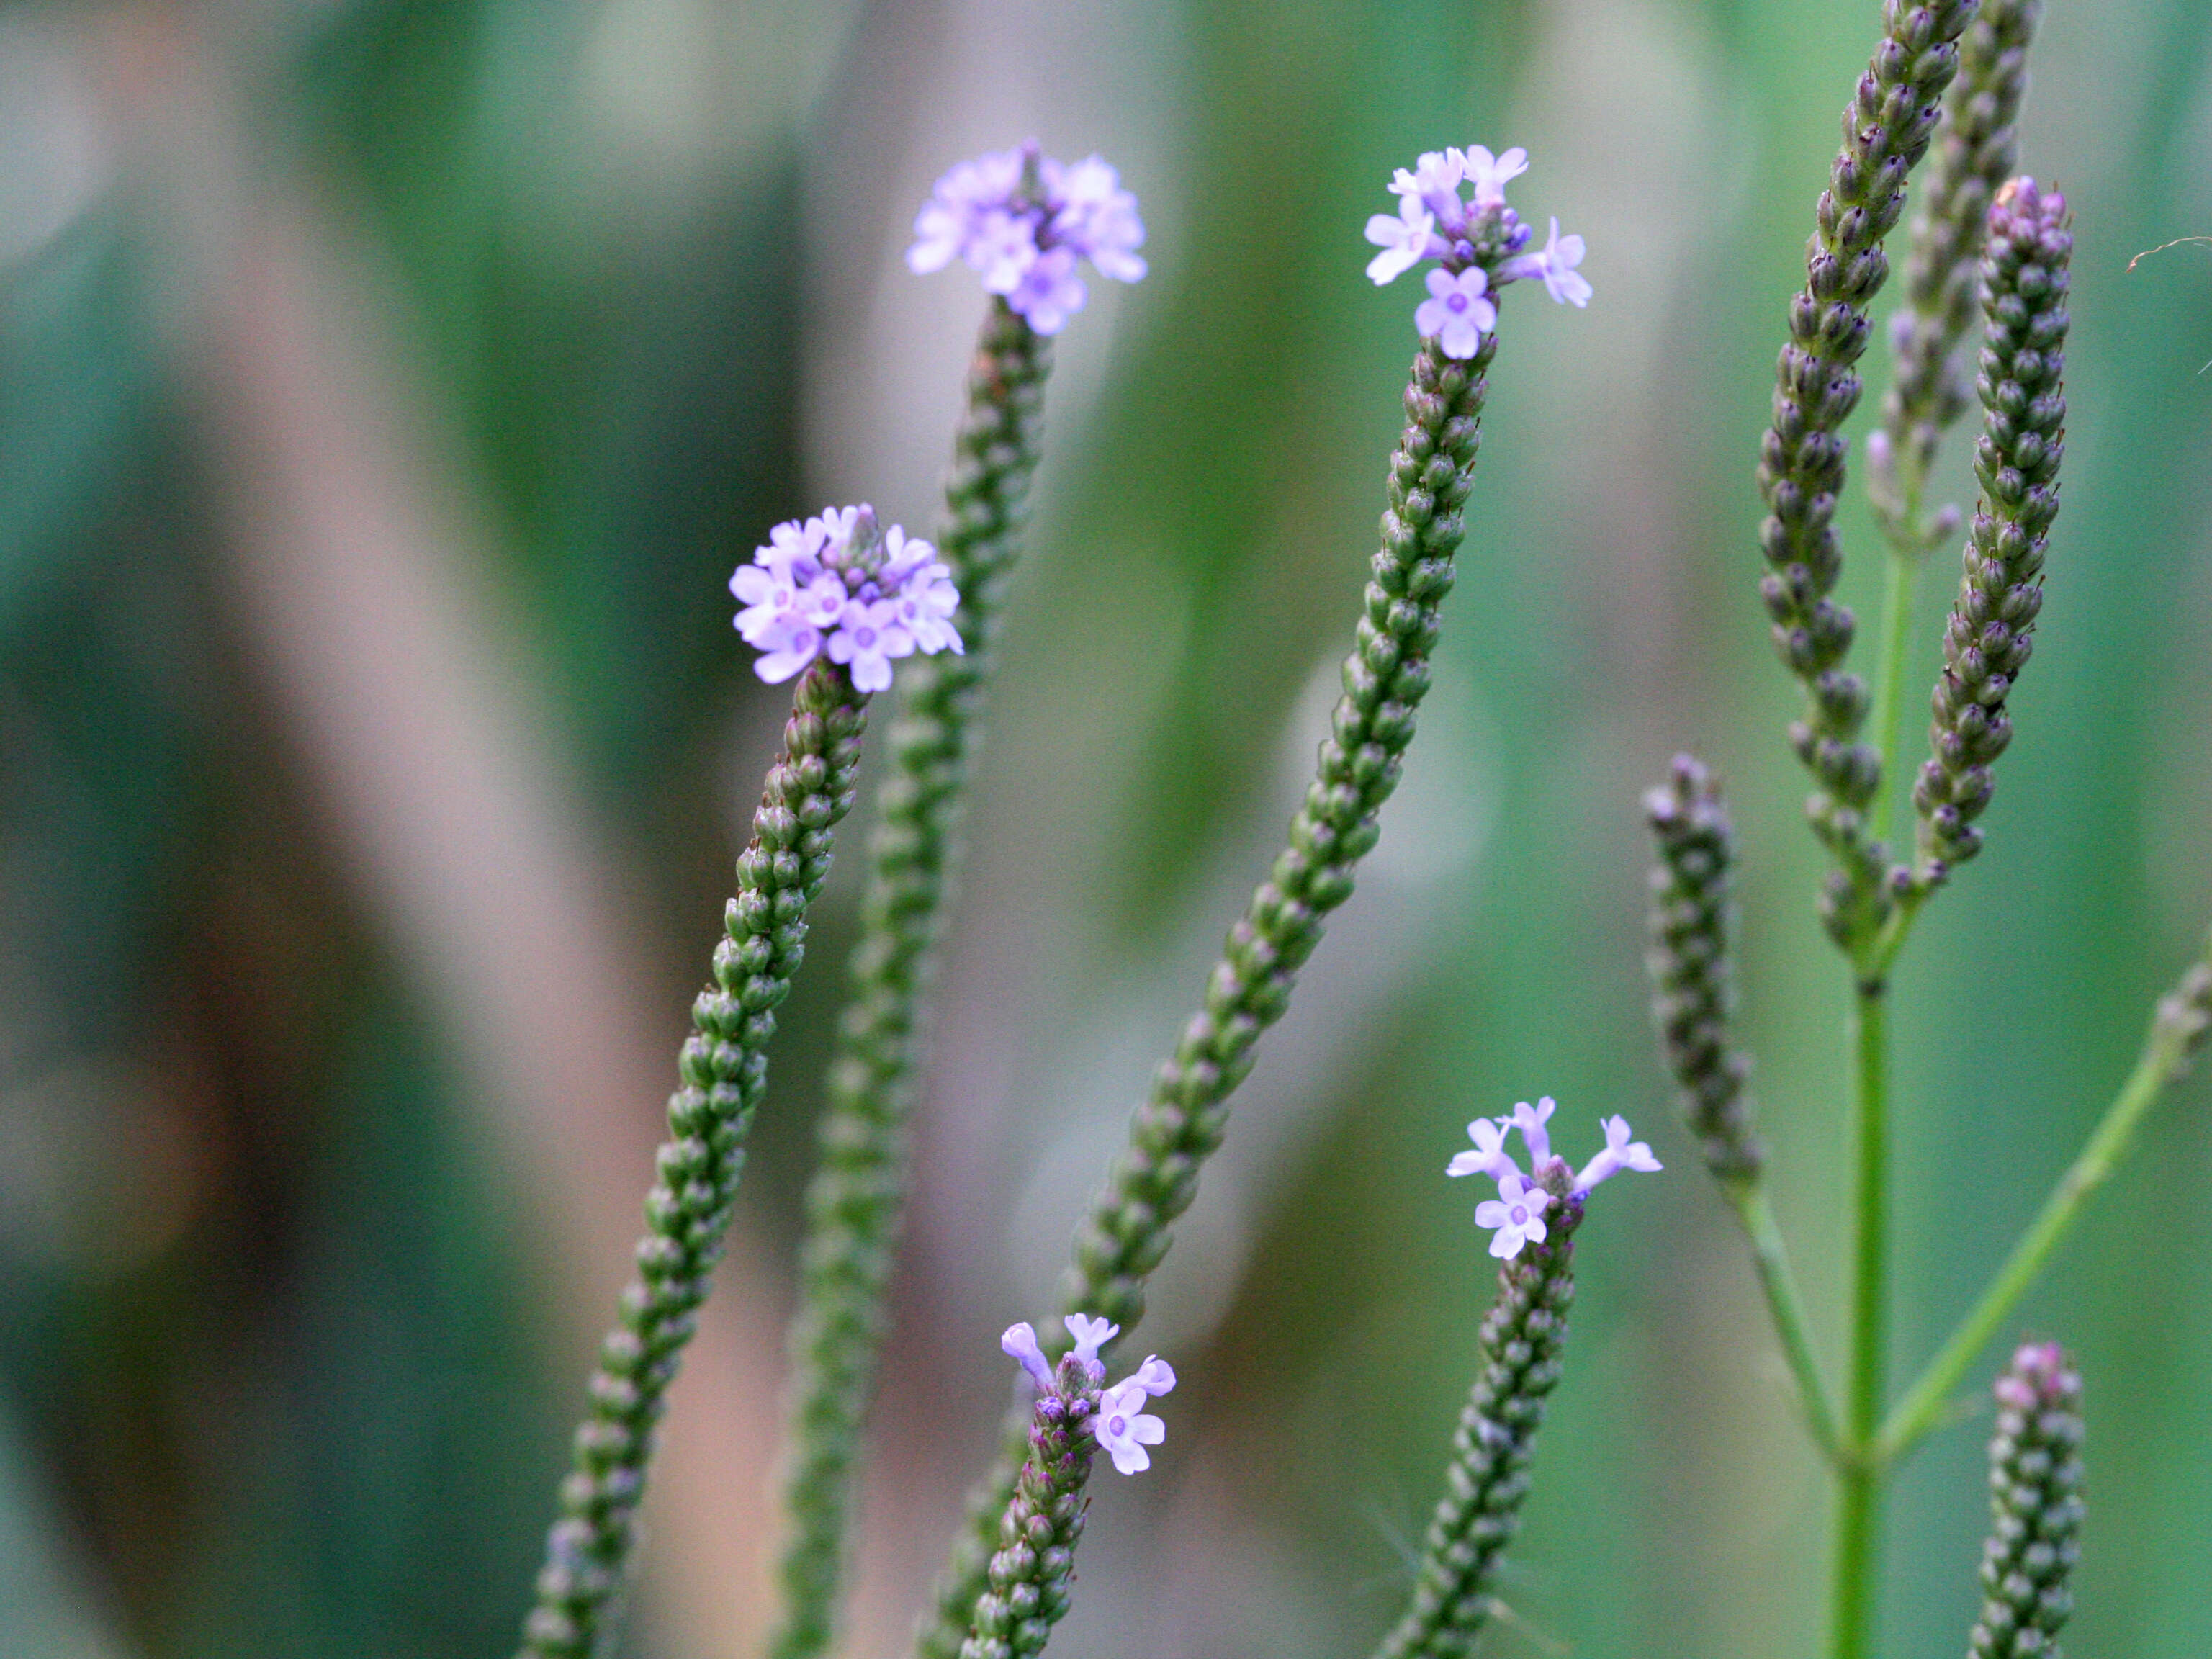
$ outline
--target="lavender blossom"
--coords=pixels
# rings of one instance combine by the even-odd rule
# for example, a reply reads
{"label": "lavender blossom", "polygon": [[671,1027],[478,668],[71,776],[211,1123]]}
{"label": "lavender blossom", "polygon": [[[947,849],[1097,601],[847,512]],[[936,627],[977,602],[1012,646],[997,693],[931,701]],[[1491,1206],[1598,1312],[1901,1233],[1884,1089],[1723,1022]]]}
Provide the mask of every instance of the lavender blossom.
{"label": "lavender blossom", "polygon": [[1543,248],[1512,259],[1502,276],[1540,279],[1554,301],[1586,308],[1595,289],[1577,269],[1585,254],[1585,240],[1578,234],[1561,235],[1556,215],[1551,218],[1549,236]]}
{"label": "lavender blossom", "polygon": [[1103,1364],[1099,1358],[1099,1348],[1119,1334],[1121,1327],[1103,1318],[1088,1316],[1079,1313],[1066,1316],[1063,1322],[1073,1343],[1073,1356],[1096,1381],[1103,1378]]}
{"label": "lavender blossom", "polygon": [[1659,1172],[1663,1169],[1647,1143],[1632,1140],[1632,1130],[1625,1117],[1616,1115],[1601,1121],[1607,1145],[1573,1179],[1573,1191],[1584,1194],[1623,1169],[1640,1172]]}
{"label": "lavender blossom", "polygon": [[1551,1195],[1540,1188],[1533,1186],[1517,1173],[1509,1173],[1499,1178],[1499,1199],[1481,1202],[1474,1211],[1476,1225],[1496,1231],[1488,1252],[1500,1260],[1513,1260],[1526,1244],[1543,1243],[1547,1235],[1542,1212],[1552,1202]]}
{"label": "lavender blossom", "polygon": [[1534,254],[1521,255],[1534,233],[1505,203],[1505,185],[1528,170],[1527,152],[1517,147],[1496,155],[1481,145],[1422,154],[1413,168],[1397,168],[1389,188],[1400,198],[1397,215],[1374,214],[1366,223],[1365,239],[1382,249],[1365,267],[1370,281],[1383,286],[1428,258],[1440,264],[1425,277],[1430,297],[1416,307],[1415,326],[1449,359],[1471,359],[1498,323],[1494,295],[1499,285],[1524,277],[1539,279],[1555,300],[1580,307],[1592,296],[1590,284],[1576,270],[1585,252],[1582,237],[1561,234],[1555,217],[1548,243]]}
{"label": "lavender blossom", "polygon": [[1458,1177],[1477,1173],[1486,1173],[1494,1180],[1521,1173],[1519,1166],[1504,1147],[1505,1124],[1500,1120],[1480,1118],[1468,1124],[1468,1133],[1475,1149],[1459,1152],[1447,1164],[1447,1176]]}
{"label": "lavender blossom", "polygon": [[1533,1166],[1540,1166],[1549,1160],[1553,1155],[1547,1125],[1556,1111],[1556,1102],[1552,1097],[1540,1097],[1534,1106],[1526,1102],[1516,1103],[1510,1117],[1500,1121],[1521,1133]]}
{"label": "lavender blossom", "polygon": [[1146,262],[1136,252],[1146,236],[1133,194],[1121,187],[1116,170],[1095,155],[1070,166],[1043,155],[1033,140],[1017,149],[958,163],[940,178],[915,221],[915,240],[907,253],[908,266],[920,275],[935,272],[958,259],[979,273],[987,291],[1000,296],[1040,335],[1055,335],[1087,301],[1088,288],[1075,270],[1079,259],[1088,259],[1101,276],[1129,283],[1146,275]]}
{"label": "lavender blossom", "polygon": [[1026,1322],[1020,1322],[1008,1328],[1001,1338],[1001,1348],[1008,1356],[1016,1359],[1042,1392],[1050,1392],[1054,1387],[1054,1371],[1040,1345],[1034,1328]]}
{"label": "lavender blossom", "polygon": [[777,526],[750,564],[738,568],[729,588],[743,606],[734,621],[739,634],[762,653],[754,666],[761,679],[773,684],[791,678],[820,655],[848,668],[855,690],[875,693],[890,685],[892,660],[915,653],[961,653],[964,646],[951,620],[959,597],[933,546],[895,526],[882,532],[871,507],[861,506],[828,509],[817,517]]}
{"label": "lavender blossom", "polygon": [[1431,270],[1425,279],[1431,298],[1416,308],[1416,326],[1424,336],[1437,338],[1447,356],[1465,359],[1474,356],[1484,333],[1494,331],[1497,320],[1496,306],[1485,295],[1488,284],[1488,274],[1477,265],[1455,274],[1443,269]]}
{"label": "lavender blossom", "polygon": [[1161,1444],[1166,1434],[1164,1420],[1141,1410],[1150,1398],[1165,1395],[1175,1388],[1176,1379],[1172,1368],[1156,1356],[1150,1356],[1138,1371],[1104,1391],[1091,1422],[1094,1436],[1109,1454],[1117,1472],[1128,1476],[1150,1468],[1149,1446]]}

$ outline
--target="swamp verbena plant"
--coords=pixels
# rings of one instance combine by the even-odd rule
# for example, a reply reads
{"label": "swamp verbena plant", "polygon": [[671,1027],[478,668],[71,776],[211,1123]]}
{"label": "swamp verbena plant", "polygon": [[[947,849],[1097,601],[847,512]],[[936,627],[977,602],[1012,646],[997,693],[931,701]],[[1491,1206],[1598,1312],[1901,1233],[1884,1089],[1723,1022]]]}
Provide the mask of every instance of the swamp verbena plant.
{"label": "swamp verbena plant", "polygon": [[[1851,988],[1853,1216],[1848,1357],[1832,1392],[1765,1188],[1749,1066],[1731,1031],[1733,832],[1717,779],[1689,756],[1644,800],[1656,853],[1650,967],[1662,1057],[1686,1128],[1743,1229],[1808,1431],[1837,1488],[1830,1650],[1858,1659],[1873,1650],[1881,1492],[1903,1457],[1951,1412],[1957,1390],[2139,1124],[2212,1030],[2212,943],[2155,1012],[2141,1061],[2008,1261],[1916,1380],[1894,1394],[1884,1370],[1889,1347],[1887,975],[1927,902],[1983,845],[1996,764],[2014,735],[2008,696],[2029,660],[2058,502],[2069,252],[2068,207],[2015,168],[2037,0],[1887,0],[1881,39],[1844,112],[1844,142],[1816,210],[1805,282],[1788,309],[1771,420],[1759,447],[1761,587],[1782,662],[1803,685],[1806,708],[1788,734],[1811,777],[1810,824],[1834,860],[1817,906]],[[865,506],[778,526],[731,585],[763,681],[797,681],[783,748],[764,785],[659,1154],[637,1277],[592,1382],[522,1650],[539,1659],[603,1652],[633,1545],[656,1425],[730,1217],[780,1004],[846,813],[870,698],[901,679],[868,854],[860,932],[837,1030],[789,1348],[793,1370],[775,1659],[812,1659],[830,1646],[906,1183],[935,945],[956,871],[969,770],[1001,627],[1006,583],[1038,456],[1050,340],[1085,306],[1082,266],[1133,283],[1146,274],[1134,197],[1096,157],[1073,166],[1030,145],[960,164],[922,207],[908,262],[917,273],[963,264],[989,295],[934,544],[882,526]],[[1329,733],[1285,847],[1233,927],[1187,1025],[1130,1123],[1128,1142],[1078,1224],[1059,1317],[1003,1339],[1024,1382],[994,1468],[915,1635],[921,1659],[1013,1659],[1046,1646],[1073,1587],[1089,1475],[1103,1450],[1121,1474],[1148,1468],[1166,1423],[1144,1408],[1176,1386],[1158,1356],[1106,1384],[1109,1356],[1146,1301],[1267,1029],[1285,1013],[1327,918],[1348,896],[1399,781],[1454,578],[1504,291],[1516,281],[1585,307],[1583,240],[1551,223],[1541,246],[1505,198],[1528,156],[1479,146],[1425,154],[1389,183],[1396,210],[1366,225],[1379,286],[1425,264],[1405,425],[1389,460],[1380,544],[1355,618]],[[1578,1171],[1553,1153],[1549,1097],[1473,1124],[1445,1173],[1496,1184],[1474,1217],[1501,1265],[1473,1380],[1404,1614],[1380,1638],[1377,1659],[1456,1659],[1470,1651],[1496,1608],[1492,1585],[1529,1488],[1536,1431],[1562,1372],[1574,1255],[1592,1190],[1622,1170],[1658,1172],[1653,1152],[1618,1114],[1599,1122],[1603,1145]],[[1998,1380],[1978,1659],[2055,1653],[2079,1545],[2081,1379],[2055,1344],[2031,1342]],[[1893,375],[1867,453],[1888,586],[1872,689],[1846,666],[1856,623],[1835,597],[1844,555],[1837,507],[1849,480],[1844,432],[1911,174],[1932,156],[1918,190],[1903,301],[1889,327]],[[1969,521],[1925,498],[1948,428],[1981,409],[1971,523],[1931,699],[1930,751],[1909,790],[1917,820],[1909,855],[1893,851],[1902,750],[1903,665],[1920,565]]]}

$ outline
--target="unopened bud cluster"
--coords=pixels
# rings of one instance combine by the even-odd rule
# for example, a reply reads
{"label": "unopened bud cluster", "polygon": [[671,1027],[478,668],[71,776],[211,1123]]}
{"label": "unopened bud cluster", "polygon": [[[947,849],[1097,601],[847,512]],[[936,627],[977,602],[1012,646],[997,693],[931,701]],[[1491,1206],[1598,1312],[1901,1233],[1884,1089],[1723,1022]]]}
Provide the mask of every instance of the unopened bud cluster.
{"label": "unopened bud cluster", "polygon": [[1994,793],[1993,763],[2009,743],[2012,727],[2006,699],[2031,653],[2049,530],[2057,514],[2065,406],[2062,386],[2071,240],[2063,198],[2023,177],[2006,184],[1991,207],[1982,270],[1985,334],[1977,386],[1985,416],[1974,462],[1983,492],[1964,557],[1964,574],[1943,639],[1945,665],[1933,696],[1932,757],[1923,765],[1913,794],[1921,817],[1919,880],[1929,885],[1979,850],[1983,833],[1973,824]]}
{"label": "unopened bud cluster", "polygon": [[1758,1175],[1764,1154],[1753,1128],[1753,1108],[1745,1086],[1749,1063],[1732,1048],[1729,1029],[1733,987],[1728,943],[1734,836],[1718,782],[1697,759],[1684,754],[1674,758],[1667,786],[1648,792],[1644,805],[1659,856],[1650,875],[1650,947],[1646,958],[1653,982],[1653,1013],[1684,1122],[1698,1139],[1709,1168],[1723,1180],[1748,1181]]}
{"label": "unopened bud cluster", "polygon": [[1815,830],[1841,866],[1823,902],[1824,921],[1838,940],[1857,939],[1887,912],[1886,861],[1868,834],[1865,815],[1880,787],[1876,753],[1856,739],[1869,702],[1863,682],[1842,668],[1856,629],[1853,614],[1830,597],[1841,573],[1841,550],[1832,520],[1845,479],[1845,442],[1838,429],[1859,401],[1863,385],[1854,368],[1869,337],[1867,311],[1889,270],[1881,244],[1903,214],[1907,175],[1929,149],[1957,62],[1957,40],[1975,13],[1974,0],[1910,5],[1887,0],[1883,37],[1844,116],[1844,142],[1818,207],[1816,231],[1808,246],[1806,286],[1790,302],[1790,339],[1779,358],[1771,425],[1763,440],[1758,479],[1769,511],[1760,532],[1767,572],[1760,585],[1779,655],[1808,692],[1807,715],[1792,727],[1792,745],[1819,785],[1808,808]]}
{"label": "unopened bud cluster", "polygon": [[2069,1578],[2078,1556],[2078,1535],[2082,1518],[2081,1378],[2057,1343],[2036,1343],[2021,1346],[1994,1387],[1999,1414],[1990,1446],[1992,1524],[1980,1571],[1985,1601],[1970,1640],[1971,1659],[2057,1659],[2057,1634],[2073,1610]]}
{"label": "unopened bud cluster", "polygon": [[1942,434],[1971,401],[1971,381],[1956,360],[1976,309],[1978,263],[1992,197],[2016,168],[2018,117],[2027,86],[2027,54],[2041,9],[2041,0],[1987,0],[1960,40],[1960,70],[1945,103],[1945,120],[1929,156],[1905,274],[1907,302],[1891,324],[1895,374],[1883,401],[1881,429],[1868,441],[1873,504],[1892,537],[1923,550],[1949,535],[1958,522],[1954,507],[1923,522],[1917,517],[1920,495]]}

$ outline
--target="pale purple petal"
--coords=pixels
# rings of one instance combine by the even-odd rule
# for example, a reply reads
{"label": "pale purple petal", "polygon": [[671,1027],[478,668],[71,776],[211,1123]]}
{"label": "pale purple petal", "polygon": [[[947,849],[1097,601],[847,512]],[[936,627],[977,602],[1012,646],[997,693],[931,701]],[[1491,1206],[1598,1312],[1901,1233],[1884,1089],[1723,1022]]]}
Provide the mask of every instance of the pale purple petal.
{"label": "pale purple petal", "polygon": [[1018,1361],[1042,1392],[1053,1392],[1055,1385],[1052,1368],[1043,1353],[1033,1328],[1025,1321],[1009,1327],[1001,1338],[1002,1350]]}

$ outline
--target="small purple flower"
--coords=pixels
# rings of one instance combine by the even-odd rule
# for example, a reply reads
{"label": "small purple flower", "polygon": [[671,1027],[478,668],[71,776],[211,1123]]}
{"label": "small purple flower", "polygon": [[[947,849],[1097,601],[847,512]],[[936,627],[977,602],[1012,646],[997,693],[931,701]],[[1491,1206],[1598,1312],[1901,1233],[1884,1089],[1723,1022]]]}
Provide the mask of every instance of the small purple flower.
{"label": "small purple flower", "polygon": [[1103,1319],[1079,1314],[1070,1314],[1064,1317],[1064,1324],[1073,1342],[1073,1354],[1082,1363],[1094,1380],[1103,1380],[1103,1370],[1097,1351],[1119,1334],[1120,1327]]}
{"label": "small purple flower", "polygon": [[1151,1397],[1164,1395],[1173,1389],[1176,1380],[1171,1368],[1153,1355],[1134,1374],[1105,1390],[1091,1419],[1092,1431],[1100,1445],[1108,1451],[1117,1471],[1127,1476],[1149,1468],[1151,1459],[1146,1448],[1163,1443],[1166,1428],[1162,1419],[1141,1411]]}
{"label": "small purple flower", "polygon": [[1366,240],[1383,249],[1366,266],[1366,275],[1378,286],[1388,284],[1428,255],[1429,245],[1434,234],[1434,216],[1424,208],[1417,196],[1402,196],[1398,216],[1378,214],[1371,216],[1365,230]]}
{"label": "small purple flower", "polygon": [[1001,1348],[1007,1355],[1016,1359],[1042,1392],[1051,1393],[1056,1388],[1052,1367],[1043,1353],[1033,1327],[1025,1321],[1009,1327],[1002,1335]]}
{"label": "small purple flower", "polygon": [[1501,280],[1531,277],[1540,279],[1551,297],[1557,302],[1586,307],[1595,290],[1577,269],[1585,254],[1584,239],[1577,234],[1562,237],[1556,215],[1551,219],[1549,237],[1543,249],[1516,258],[1501,272]]}
{"label": "small purple flower", "polygon": [[1573,1179],[1572,1190],[1584,1194],[1621,1170],[1656,1173],[1663,1168],[1646,1143],[1632,1140],[1632,1129],[1624,1116],[1615,1115],[1601,1121],[1607,1145]]}
{"label": "small purple flower", "polygon": [[1507,1123],[1521,1133],[1534,1168],[1540,1166],[1551,1158],[1552,1153],[1547,1125],[1556,1111],[1556,1102],[1552,1097],[1541,1097],[1533,1107],[1527,1102],[1517,1103]]}
{"label": "small purple flower", "polygon": [[1039,335],[1058,334],[1072,315],[1087,303],[1087,285],[1075,274],[1076,257],[1073,248],[1060,245],[1038,253],[1026,266],[1013,286],[1004,291],[1008,305],[1024,318]]}
{"label": "small purple flower", "polygon": [[1459,162],[1463,177],[1473,188],[1472,204],[1478,210],[1486,207],[1502,207],[1505,201],[1504,188],[1507,183],[1528,171],[1528,162],[1526,149],[1516,146],[1494,157],[1487,148],[1478,145],[1448,153]]}
{"label": "small purple flower", "polygon": [[934,272],[957,258],[981,275],[986,290],[1000,295],[1040,334],[1056,334],[1087,300],[1087,288],[1075,271],[1079,259],[1088,258],[1102,276],[1133,283],[1146,275],[1146,262],[1136,252],[1146,236],[1134,194],[1121,187],[1116,170],[1095,155],[1070,166],[1042,155],[1034,143],[957,164],[941,178],[917,216],[907,264],[918,273]]}
{"label": "small purple flower", "polygon": [[1432,269],[1425,279],[1431,297],[1418,307],[1414,317],[1418,331],[1425,337],[1435,337],[1447,357],[1471,359],[1480,349],[1482,335],[1496,329],[1496,306],[1486,297],[1488,275],[1477,264],[1455,275],[1444,269]]}
{"label": "small purple flower", "polygon": [[1488,1250],[1494,1258],[1513,1260],[1527,1243],[1543,1243],[1548,1233],[1541,1213],[1553,1202],[1549,1192],[1531,1185],[1516,1173],[1509,1173],[1498,1180],[1499,1199],[1482,1201],[1475,1209],[1474,1218],[1478,1226],[1496,1231]]}
{"label": "small purple flower", "polygon": [[958,607],[958,593],[933,546],[895,526],[879,533],[872,508],[848,506],[775,526],[752,561],[733,574],[729,587],[742,606],[734,623],[744,641],[761,653],[755,671],[769,684],[787,681],[823,654],[850,668],[854,689],[871,693],[890,685],[892,660],[915,653],[960,652],[963,646],[951,618]]}
{"label": "small purple flower", "polygon": [[1480,1118],[1468,1124],[1468,1133],[1474,1150],[1459,1152],[1448,1164],[1446,1174],[1453,1178],[1481,1172],[1496,1181],[1509,1174],[1520,1175],[1519,1166],[1504,1147],[1505,1126],[1497,1119]]}

